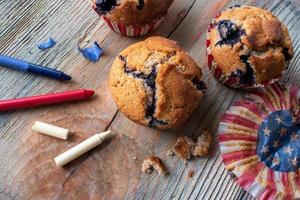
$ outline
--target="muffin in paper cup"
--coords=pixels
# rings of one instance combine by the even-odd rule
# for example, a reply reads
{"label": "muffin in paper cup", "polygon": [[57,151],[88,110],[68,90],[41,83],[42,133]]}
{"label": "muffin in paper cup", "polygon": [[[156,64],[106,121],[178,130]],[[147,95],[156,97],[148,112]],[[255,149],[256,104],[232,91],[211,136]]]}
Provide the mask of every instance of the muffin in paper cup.
{"label": "muffin in paper cup", "polygon": [[93,0],[92,5],[93,9],[97,12],[112,30],[124,36],[132,37],[136,37],[145,35],[155,30],[163,20],[167,14],[173,0],[167,0],[163,1],[159,0],[146,0],[148,1],[140,0],[133,1],[131,0]]}
{"label": "muffin in paper cup", "polygon": [[[131,45],[122,51],[116,58],[111,68],[109,80],[109,85],[112,96],[120,111],[129,119],[139,124],[159,129],[168,129],[177,127],[184,123],[190,116],[204,96],[206,90],[206,86],[202,79],[202,70],[197,64],[175,41],[162,37],[150,37],[145,40]],[[172,105],[168,103],[173,101]]]}
{"label": "muffin in paper cup", "polygon": [[102,16],[103,19],[111,29],[112,30],[122,35],[123,36],[134,37],[143,36],[155,30],[163,20],[165,18],[163,17],[162,17],[154,22],[150,23],[151,24],[146,24],[142,26],[138,25],[129,25],[129,26],[115,21],[111,21],[108,17],[104,16]]}
{"label": "muffin in paper cup", "polygon": [[218,81],[227,86],[234,88],[250,88],[263,87],[273,83],[279,79],[287,68],[289,62],[293,56],[293,51],[292,42],[287,28],[270,12],[261,8],[250,6],[234,6],[218,14],[209,26],[207,36],[207,62],[209,70]]}
{"label": "muffin in paper cup", "polygon": [[222,117],[219,125],[218,134],[222,158],[226,168],[236,176],[238,184],[256,198],[261,200],[282,199],[293,199],[300,198],[300,112],[299,108],[300,92],[299,88],[293,85],[285,86],[275,83],[264,88],[260,88],[256,91],[241,99],[235,102]]}

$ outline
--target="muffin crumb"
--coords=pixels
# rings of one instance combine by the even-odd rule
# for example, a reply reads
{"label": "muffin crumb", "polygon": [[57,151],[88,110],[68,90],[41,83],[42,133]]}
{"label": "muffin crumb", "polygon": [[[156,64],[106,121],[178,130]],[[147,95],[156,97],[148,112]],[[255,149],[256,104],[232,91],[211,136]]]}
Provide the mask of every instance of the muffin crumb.
{"label": "muffin crumb", "polygon": [[192,178],[194,175],[195,171],[192,169],[190,169],[188,173],[188,178]]}
{"label": "muffin crumb", "polygon": [[195,144],[193,152],[193,156],[204,156],[208,154],[209,152],[209,148],[212,141],[212,139],[211,135],[207,129],[203,130],[201,135],[197,138],[197,142]]}
{"label": "muffin crumb", "polygon": [[211,135],[206,128],[205,130],[203,130],[201,135],[197,138],[197,141],[193,141],[190,137],[184,136],[186,137],[179,137],[173,148],[176,155],[182,159],[187,160],[191,159],[191,157],[204,156],[208,154],[209,152],[209,148],[212,141],[212,139]]}
{"label": "muffin crumb", "polygon": [[237,177],[233,172],[229,171],[228,173],[232,179],[237,180]]}
{"label": "muffin crumb", "polygon": [[154,170],[158,172],[161,175],[166,175],[167,173],[167,171],[165,167],[160,158],[159,158],[155,156],[148,156],[143,162],[142,167],[142,171],[146,173],[151,174]]}
{"label": "muffin crumb", "polygon": [[175,155],[173,151],[172,150],[168,150],[167,152],[167,156],[171,157]]}
{"label": "muffin crumb", "polygon": [[185,160],[189,160],[191,157],[192,150],[194,145],[194,142],[189,137],[185,136],[186,137],[179,137],[173,148],[174,149],[174,153],[179,157]]}

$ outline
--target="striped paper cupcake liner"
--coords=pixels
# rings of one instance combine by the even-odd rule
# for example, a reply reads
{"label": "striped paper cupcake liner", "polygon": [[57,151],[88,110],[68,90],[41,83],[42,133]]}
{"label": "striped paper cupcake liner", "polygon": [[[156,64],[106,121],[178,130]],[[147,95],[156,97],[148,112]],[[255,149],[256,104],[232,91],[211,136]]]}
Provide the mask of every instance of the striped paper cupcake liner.
{"label": "striped paper cupcake liner", "polygon": [[294,86],[283,86],[276,83],[264,88],[260,88],[256,91],[241,99],[235,102],[223,116],[220,122],[218,132],[222,159],[227,169],[237,177],[237,182],[247,191],[260,200],[282,199],[293,199],[300,198],[300,106],[300,91],[298,87]]}
{"label": "striped paper cupcake liner", "polygon": [[154,31],[158,27],[165,17],[166,16],[162,16],[160,17],[156,20],[151,23],[146,24],[142,26],[140,25],[131,25],[129,26],[122,23],[118,23],[118,22],[112,20],[106,16],[105,15],[101,15],[96,11],[97,7],[97,6],[93,0],[90,0],[91,5],[92,7],[96,12],[107,24],[110,28],[112,30],[117,33],[121,34],[123,36],[132,37],[136,37],[143,36],[149,33]]}
{"label": "striped paper cupcake liner", "polygon": [[213,56],[211,52],[211,43],[210,39],[211,31],[214,27],[213,23],[212,22],[209,26],[207,33],[206,45],[207,49],[207,64],[208,68],[216,79],[221,83],[229,87],[236,88],[253,88],[264,87],[268,85],[272,84],[279,80],[281,78],[285,71],[284,70],[280,76],[269,81],[268,82],[251,84],[244,84],[240,83],[240,77],[239,77],[234,74],[230,73],[231,74],[225,73],[223,71],[218,65]]}
{"label": "striped paper cupcake liner", "polygon": [[103,20],[107,23],[111,30],[112,30],[122,35],[122,36],[133,37],[143,36],[149,33],[154,31],[159,25],[162,21],[163,21],[164,17],[162,17],[155,21],[151,23],[147,24],[143,26],[137,26],[139,25],[132,26],[128,26],[124,24],[120,23],[118,23],[109,19],[108,17],[104,16],[102,16]]}

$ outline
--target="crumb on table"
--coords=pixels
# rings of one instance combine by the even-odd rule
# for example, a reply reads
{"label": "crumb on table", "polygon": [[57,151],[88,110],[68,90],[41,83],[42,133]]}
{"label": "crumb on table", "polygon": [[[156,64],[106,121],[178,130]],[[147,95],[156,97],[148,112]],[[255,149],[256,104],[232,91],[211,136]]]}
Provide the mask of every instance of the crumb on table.
{"label": "crumb on table", "polygon": [[208,154],[210,145],[212,141],[212,139],[211,134],[207,131],[209,130],[203,130],[201,135],[197,138],[197,142],[195,144],[193,152],[193,156],[204,156]]}
{"label": "crumb on table", "polygon": [[190,169],[188,173],[188,178],[192,178],[194,175],[195,171],[192,169]]}
{"label": "crumb on table", "polygon": [[137,160],[137,156],[135,156],[131,159],[136,160]]}
{"label": "crumb on table", "polygon": [[167,152],[167,156],[171,157],[174,156],[174,152],[172,150],[168,150]]}
{"label": "crumb on table", "polygon": [[212,142],[212,138],[210,133],[209,133],[207,129],[204,129],[201,134],[197,139],[197,141],[194,141],[190,138],[186,136],[184,137],[179,137],[173,148],[174,149],[174,153],[179,157],[185,160],[189,160],[192,156],[196,157],[197,156],[204,156],[208,154],[211,142]]}
{"label": "crumb on table", "polygon": [[191,158],[192,149],[194,145],[194,143],[190,138],[185,136],[186,137],[179,137],[173,148],[174,149],[174,153],[179,157],[183,159],[187,160]]}
{"label": "crumb on table", "polygon": [[149,174],[153,172],[153,170],[156,170],[160,175],[164,175],[167,174],[166,168],[165,167],[160,158],[159,158],[155,156],[148,156],[143,162],[142,167],[142,171],[147,173]]}

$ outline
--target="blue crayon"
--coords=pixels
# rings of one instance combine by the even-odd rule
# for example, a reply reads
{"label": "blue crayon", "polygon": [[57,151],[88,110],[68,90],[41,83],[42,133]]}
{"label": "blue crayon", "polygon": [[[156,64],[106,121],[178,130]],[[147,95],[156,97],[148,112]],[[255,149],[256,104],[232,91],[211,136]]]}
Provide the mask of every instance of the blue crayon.
{"label": "blue crayon", "polygon": [[61,80],[71,80],[71,77],[63,72],[61,71],[50,68],[37,65],[24,61],[9,57],[8,56],[0,55],[0,66],[25,72],[37,74],[49,77]]}

